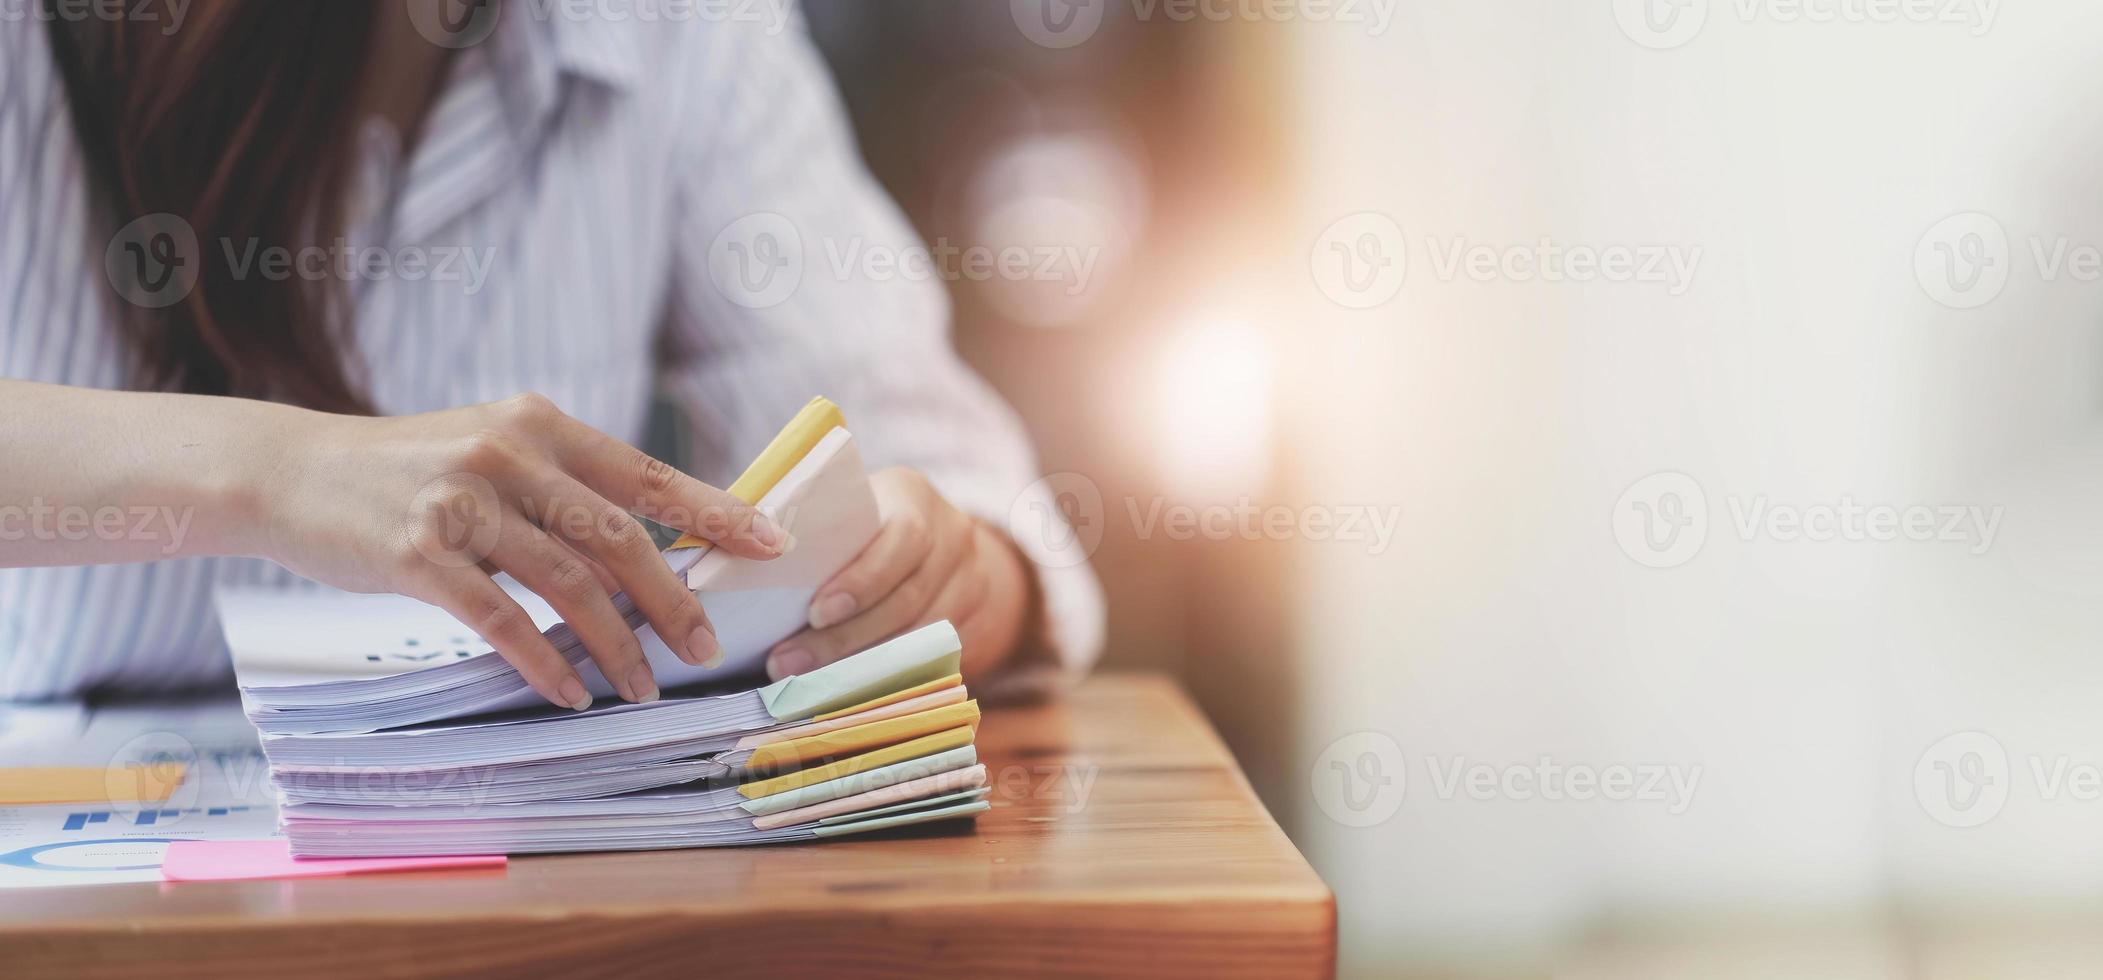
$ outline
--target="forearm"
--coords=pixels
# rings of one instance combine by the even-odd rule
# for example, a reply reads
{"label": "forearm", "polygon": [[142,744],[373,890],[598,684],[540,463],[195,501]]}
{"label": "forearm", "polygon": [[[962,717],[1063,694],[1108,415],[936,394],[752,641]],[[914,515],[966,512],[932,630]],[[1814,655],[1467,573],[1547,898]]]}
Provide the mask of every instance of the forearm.
{"label": "forearm", "polygon": [[0,566],[5,567],[123,563],[205,554],[262,554],[266,541],[259,489],[305,410],[251,400],[190,395],[112,391],[0,380]]}

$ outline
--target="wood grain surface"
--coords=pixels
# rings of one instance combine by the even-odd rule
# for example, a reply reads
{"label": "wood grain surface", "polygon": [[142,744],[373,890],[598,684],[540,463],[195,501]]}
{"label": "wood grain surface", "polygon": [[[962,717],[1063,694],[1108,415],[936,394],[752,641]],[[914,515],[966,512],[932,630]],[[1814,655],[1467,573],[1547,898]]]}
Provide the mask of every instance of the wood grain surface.
{"label": "wood grain surface", "polygon": [[666,851],[517,858],[507,869],[291,881],[98,886],[0,893],[0,976],[289,976],[555,973],[574,976],[897,976],[1014,974],[1251,977],[1327,976],[1335,969],[1335,914],[1332,896],[1257,801],[1210,726],[1171,682],[1151,676],[1107,675],[1053,704],[989,712],[978,743],[993,779],[995,808],[972,825],[766,848]]}

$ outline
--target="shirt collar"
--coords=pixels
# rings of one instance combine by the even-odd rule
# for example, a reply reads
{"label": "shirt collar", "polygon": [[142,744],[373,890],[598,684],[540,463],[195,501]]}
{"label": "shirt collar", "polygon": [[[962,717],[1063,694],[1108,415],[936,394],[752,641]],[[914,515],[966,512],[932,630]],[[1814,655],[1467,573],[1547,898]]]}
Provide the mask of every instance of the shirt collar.
{"label": "shirt collar", "polygon": [[641,67],[634,32],[601,18],[570,19],[553,12],[562,5],[507,3],[489,39],[460,51],[427,121],[425,134],[407,169],[391,236],[398,241],[420,241],[473,207],[516,174],[541,148],[568,91],[589,84],[619,96],[640,85]]}
{"label": "shirt collar", "polygon": [[524,134],[537,134],[560,104],[566,81],[575,80],[597,85],[617,94],[626,94],[640,82],[640,67],[633,32],[599,17],[570,18],[561,14],[561,4],[509,3],[487,45],[491,65],[516,130]]}

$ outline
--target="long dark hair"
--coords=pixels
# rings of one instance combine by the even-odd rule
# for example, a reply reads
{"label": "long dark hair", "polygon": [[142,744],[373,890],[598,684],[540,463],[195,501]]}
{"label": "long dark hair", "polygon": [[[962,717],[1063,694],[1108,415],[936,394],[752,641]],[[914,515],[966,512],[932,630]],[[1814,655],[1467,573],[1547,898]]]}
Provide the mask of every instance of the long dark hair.
{"label": "long dark hair", "polygon": [[341,282],[236,275],[223,242],[295,249],[334,238],[343,227],[346,189],[354,168],[357,126],[353,103],[373,32],[371,0],[223,0],[198,4],[180,30],[165,34],[159,21],[58,17],[44,0],[50,40],[70,101],[72,120],[90,172],[98,218],[111,233],[143,215],[170,213],[189,223],[197,242],[197,283],[182,300],[159,310],[120,302],[141,388],[279,399],[327,411],[370,414],[373,406],[341,356],[349,320]]}

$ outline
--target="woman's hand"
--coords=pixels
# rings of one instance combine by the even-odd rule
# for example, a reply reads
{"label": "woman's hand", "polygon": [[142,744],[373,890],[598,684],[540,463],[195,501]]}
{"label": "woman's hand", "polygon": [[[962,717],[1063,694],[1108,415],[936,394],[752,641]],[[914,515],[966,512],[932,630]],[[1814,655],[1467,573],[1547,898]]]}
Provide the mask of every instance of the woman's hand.
{"label": "woman's hand", "polygon": [[502,402],[408,417],[362,418],[305,413],[291,426],[253,499],[262,512],[257,550],[298,573],[352,591],[402,593],[442,607],[482,636],[550,702],[581,710],[591,703],[584,684],[523,610],[490,576],[505,571],[544,598],[574,628],[605,678],[630,702],[654,701],[659,690],[636,637],[617,613],[610,593],[624,590],[673,652],[690,665],[710,666],[722,656],[712,625],[687,585],[668,569],[636,513],[707,538],[743,558],[776,558],[790,543],[784,531],[752,507],[572,418],[538,395],[522,395]]}
{"label": "woman's hand", "polygon": [[872,475],[871,480],[883,528],[857,558],[817,591],[808,616],[811,627],[779,645],[768,655],[768,673],[775,678],[803,672],[860,651],[913,628],[943,619],[953,622],[963,639],[967,673],[979,673],[1005,660],[1018,645],[1027,613],[1030,578],[1014,545],[994,529],[954,508],[916,471],[893,468]]}

